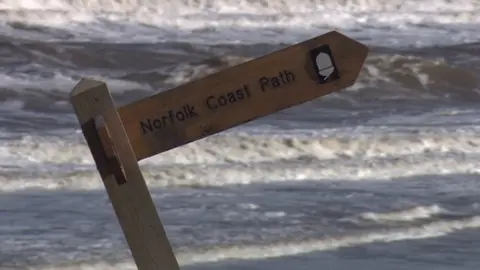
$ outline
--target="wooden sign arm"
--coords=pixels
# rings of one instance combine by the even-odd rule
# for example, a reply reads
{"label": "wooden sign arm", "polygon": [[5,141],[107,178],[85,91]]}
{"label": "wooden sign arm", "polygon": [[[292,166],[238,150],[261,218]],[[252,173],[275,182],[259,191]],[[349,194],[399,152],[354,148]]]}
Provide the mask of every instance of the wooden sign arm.
{"label": "wooden sign arm", "polygon": [[177,87],[125,105],[118,108],[118,112],[126,130],[137,159],[141,160],[160,153],[220,132],[242,124],[337,91],[353,84],[358,76],[368,52],[367,46],[335,31],[333,31],[286,48],[187,83]]}

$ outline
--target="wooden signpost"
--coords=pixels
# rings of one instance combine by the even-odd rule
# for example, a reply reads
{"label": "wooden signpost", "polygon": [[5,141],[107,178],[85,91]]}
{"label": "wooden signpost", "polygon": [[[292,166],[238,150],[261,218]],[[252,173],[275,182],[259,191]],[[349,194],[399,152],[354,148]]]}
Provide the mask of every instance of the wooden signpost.
{"label": "wooden signpost", "polygon": [[352,85],[355,81],[369,52],[366,46],[337,32],[333,31],[328,33],[189,83],[118,108],[116,106],[105,83],[89,79],[82,79],[71,92],[71,101],[89,147],[133,256],[135,262],[139,270],[179,270],[178,264],[139,167],[138,161],[185,144],[330,93]]}

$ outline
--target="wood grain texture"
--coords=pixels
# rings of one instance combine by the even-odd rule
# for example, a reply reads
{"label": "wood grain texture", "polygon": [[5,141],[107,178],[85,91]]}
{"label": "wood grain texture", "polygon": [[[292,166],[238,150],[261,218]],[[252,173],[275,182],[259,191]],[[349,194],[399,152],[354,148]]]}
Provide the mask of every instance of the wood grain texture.
{"label": "wood grain texture", "polygon": [[[330,93],[352,85],[355,81],[362,67],[368,52],[368,47],[337,32],[333,31],[320,36],[214,74],[121,107],[118,110],[138,161],[162,152],[208,136],[233,127]],[[309,55],[310,51],[322,45],[328,45],[330,49],[339,73],[339,78],[323,85],[317,82],[314,64]],[[279,78],[280,72],[290,71],[295,76],[294,80],[275,88],[271,87],[262,92],[259,81],[260,77]],[[210,107],[218,106],[223,100],[219,100],[219,96],[242,89],[244,99],[213,109],[209,108],[207,102],[210,102]],[[285,77],[290,73],[284,73]]]}
{"label": "wood grain texture", "polygon": [[[112,204],[133,256],[135,262],[139,270],[178,270],[179,267],[145,182],[112,98],[105,84],[101,82],[87,79],[82,79],[73,90],[70,98],[85,137],[103,181]],[[99,116],[103,117],[105,131],[95,121]],[[120,173],[125,176],[125,180],[122,184],[116,177]],[[119,164],[111,163],[111,156],[114,152]],[[103,149],[109,138],[112,148]],[[100,134],[96,129],[100,128]]]}

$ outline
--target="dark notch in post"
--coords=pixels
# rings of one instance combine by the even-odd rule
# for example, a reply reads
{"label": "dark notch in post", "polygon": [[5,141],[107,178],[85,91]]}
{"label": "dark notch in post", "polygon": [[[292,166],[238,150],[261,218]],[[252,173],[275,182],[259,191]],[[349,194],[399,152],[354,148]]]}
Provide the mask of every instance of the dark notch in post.
{"label": "dark notch in post", "polygon": [[92,149],[92,155],[97,158],[96,162],[97,168],[102,178],[104,179],[110,175],[113,175],[118,185],[122,185],[126,183],[126,178],[124,170],[118,158],[111,140],[111,138],[105,123],[103,116],[97,116],[96,118],[92,118],[81,126],[88,144],[93,146]]}
{"label": "dark notch in post", "polygon": [[95,119],[95,127],[103,149],[105,154],[108,165],[115,178],[118,185],[122,185],[126,183],[126,178],[124,170],[118,158],[114,147],[112,143],[110,134],[105,124],[105,120],[104,120],[103,116],[97,116]]}

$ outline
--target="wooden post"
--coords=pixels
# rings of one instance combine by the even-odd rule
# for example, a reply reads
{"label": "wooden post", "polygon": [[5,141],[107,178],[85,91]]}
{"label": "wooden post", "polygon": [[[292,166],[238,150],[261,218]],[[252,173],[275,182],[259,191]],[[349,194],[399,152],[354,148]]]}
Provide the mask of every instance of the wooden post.
{"label": "wooden post", "polygon": [[105,83],[83,78],[71,93],[71,100],[83,132],[107,191],[137,266],[139,270],[178,270],[179,267],[140,170],[138,161],[253,120],[339,90],[353,84],[358,76],[368,52],[368,47],[337,32],[333,31],[325,34],[181,86],[126,105],[117,109]]}
{"label": "wooden post", "polygon": [[71,101],[81,126],[82,130],[117,216],[138,269],[143,270],[178,270],[179,267],[157,212],[138,164],[113,100],[106,85],[102,82],[86,79],[82,79],[71,92]]}

